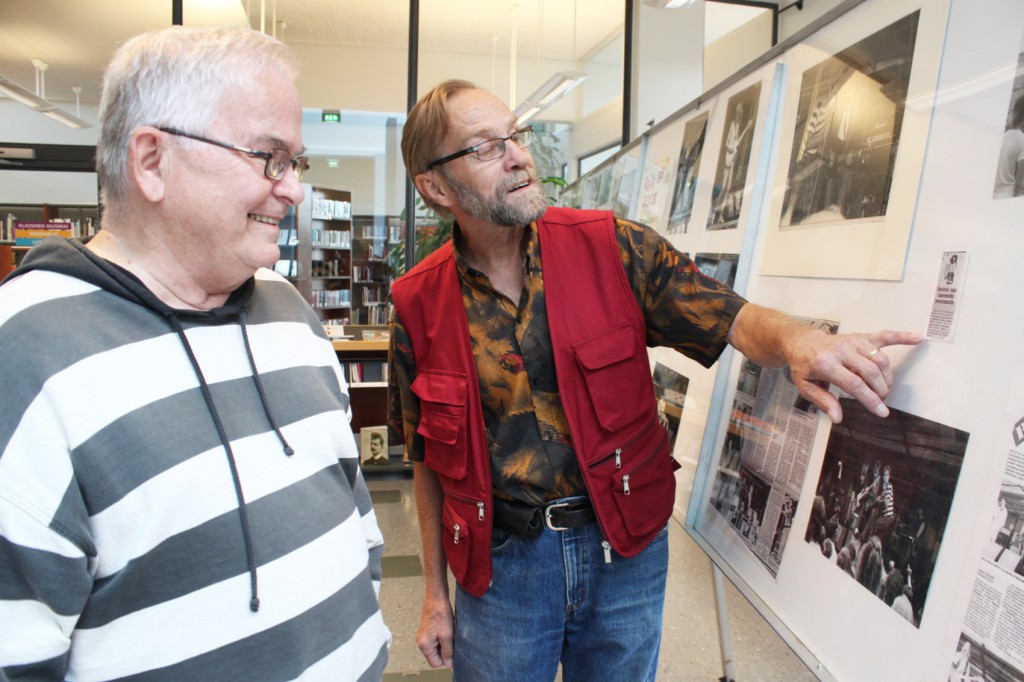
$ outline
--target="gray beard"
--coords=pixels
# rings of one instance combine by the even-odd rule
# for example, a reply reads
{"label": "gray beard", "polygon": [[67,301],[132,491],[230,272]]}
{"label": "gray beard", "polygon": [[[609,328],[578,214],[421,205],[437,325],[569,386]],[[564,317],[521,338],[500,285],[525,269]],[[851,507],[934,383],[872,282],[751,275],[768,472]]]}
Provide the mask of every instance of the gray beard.
{"label": "gray beard", "polygon": [[519,173],[500,183],[493,197],[478,195],[465,184],[445,174],[446,179],[453,190],[463,211],[473,217],[498,226],[514,228],[523,227],[532,223],[544,215],[547,207],[546,197],[539,190],[539,177],[534,169],[525,172],[527,177],[535,184],[534,200],[524,204],[514,204],[508,200],[508,192],[522,182],[524,178],[523,173]]}

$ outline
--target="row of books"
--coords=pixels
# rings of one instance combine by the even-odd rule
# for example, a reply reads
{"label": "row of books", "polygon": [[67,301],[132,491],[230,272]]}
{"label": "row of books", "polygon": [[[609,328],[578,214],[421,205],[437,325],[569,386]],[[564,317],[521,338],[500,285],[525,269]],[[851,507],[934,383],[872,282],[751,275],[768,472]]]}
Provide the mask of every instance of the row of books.
{"label": "row of books", "polygon": [[314,248],[321,247],[350,249],[352,245],[352,237],[350,232],[346,230],[325,230],[313,229],[311,236],[311,244]]}
{"label": "row of books", "polygon": [[353,282],[382,282],[383,278],[382,268],[379,267],[382,261],[376,261],[374,265],[359,265],[352,268]]}
{"label": "row of books", "polygon": [[388,226],[382,225],[366,224],[368,225],[362,225],[360,234],[362,239],[378,239],[383,240],[389,237]]}
{"label": "row of books", "polygon": [[365,305],[383,303],[386,299],[386,294],[383,286],[368,286],[362,289],[361,296],[362,303]]}
{"label": "row of books", "polygon": [[312,198],[311,215],[312,219],[329,220],[347,220],[351,219],[351,202],[347,201],[333,200],[321,197],[316,197]]}
{"label": "row of books", "polygon": [[365,316],[366,320],[360,320],[361,323],[369,325],[380,325],[389,324],[391,316],[391,304],[381,303],[383,304],[369,304],[362,310],[360,314]]}
{"label": "row of books", "polygon": [[370,361],[366,362],[349,362],[341,363],[347,380],[351,384],[367,382],[384,382],[388,381],[388,366],[387,362],[377,361]]}
{"label": "row of books", "polygon": [[0,242],[13,242],[20,246],[29,246],[49,236],[59,236],[80,239],[94,235],[97,229],[96,221],[92,217],[88,217],[83,221],[67,219],[58,219],[46,221],[28,221],[20,220],[13,214],[8,214],[0,227]]}
{"label": "row of books", "polygon": [[312,261],[311,273],[313,277],[349,277],[348,261],[345,259],[329,259],[321,261],[317,260]]}
{"label": "row of books", "polygon": [[318,290],[312,291],[312,304],[314,307],[327,308],[333,308],[350,307],[351,303],[351,292],[347,289],[338,289],[336,290]]}

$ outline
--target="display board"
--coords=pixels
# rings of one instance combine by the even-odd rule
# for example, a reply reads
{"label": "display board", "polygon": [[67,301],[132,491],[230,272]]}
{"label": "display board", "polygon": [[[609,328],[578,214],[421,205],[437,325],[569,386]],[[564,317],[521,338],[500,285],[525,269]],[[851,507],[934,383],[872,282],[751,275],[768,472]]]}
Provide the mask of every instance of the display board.
{"label": "display board", "polygon": [[[745,292],[749,298],[843,333],[889,328],[919,330],[931,338],[919,348],[889,348],[898,384],[888,399],[891,417],[879,420],[848,398],[841,400],[846,418],[837,425],[803,404],[782,372],[757,369],[736,353],[723,377],[722,409],[709,421],[687,523],[700,544],[822,679],[923,680],[1024,680],[1024,610],[1020,609],[1024,459],[1012,432],[1024,415],[1019,383],[1024,319],[1016,313],[1015,256],[1024,244],[1024,198],[993,199],[997,171],[1024,31],[1024,3],[1003,0],[936,2],[864,2],[814,35],[815,60],[795,48],[785,54],[786,78],[771,185]],[[890,138],[894,153],[879,155],[843,116],[847,87],[862,93],[864,64],[892,64],[912,61],[904,94],[895,94],[885,126],[874,102],[871,129]],[[901,92],[889,78],[879,92]],[[862,176],[850,172],[849,163],[864,164]],[[884,200],[865,186],[889,190]],[[904,38],[915,33],[912,55]],[[877,36],[888,35],[881,53]]]}
{"label": "display board", "polygon": [[[835,425],[800,397],[784,371],[762,369],[729,350],[710,372],[668,349],[649,351],[662,418],[674,439],[674,455],[694,479],[685,521],[695,541],[822,680],[1024,680],[1024,317],[1018,313],[1017,259],[1024,245],[1024,3],[1016,0],[853,0],[643,135],[639,192],[628,215],[647,221],[708,274],[729,281],[750,300],[783,310],[829,333],[905,329],[926,333],[927,341],[916,348],[889,348],[897,382],[887,401],[892,415],[880,420],[842,394],[843,421]],[[573,192],[585,208],[588,179],[582,178]]]}

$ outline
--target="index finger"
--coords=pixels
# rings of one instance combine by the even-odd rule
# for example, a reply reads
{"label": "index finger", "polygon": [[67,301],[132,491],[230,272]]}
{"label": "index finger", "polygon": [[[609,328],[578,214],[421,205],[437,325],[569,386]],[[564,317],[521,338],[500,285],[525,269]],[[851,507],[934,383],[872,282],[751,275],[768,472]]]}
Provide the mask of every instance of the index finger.
{"label": "index finger", "polygon": [[867,334],[867,338],[875,348],[882,348],[894,345],[916,345],[920,343],[924,340],[924,336],[915,332],[887,330]]}

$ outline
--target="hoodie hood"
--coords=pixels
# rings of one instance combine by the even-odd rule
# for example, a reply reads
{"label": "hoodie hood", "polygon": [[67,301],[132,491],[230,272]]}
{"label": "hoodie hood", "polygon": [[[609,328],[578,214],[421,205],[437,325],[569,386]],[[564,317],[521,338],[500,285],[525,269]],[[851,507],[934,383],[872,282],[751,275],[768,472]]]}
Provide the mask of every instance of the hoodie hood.
{"label": "hoodie hood", "polygon": [[224,305],[207,311],[172,308],[147,289],[137,277],[123,268],[97,256],[78,241],[59,238],[49,238],[38,244],[27,253],[18,269],[8,275],[4,283],[29,271],[40,270],[67,275],[94,285],[106,291],[164,316],[173,315],[183,320],[213,323],[235,321],[253,294],[254,278],[250,278],[232,293]]}
{"label": "hoodie hood", "polygon": [[164,318],[170,328],[178,337],[194,371],[208,411],[226,455],[238,504],[238,513],[245,546],[247,568],[250,578],[250,610],[258,611],[257,570],[245,497],[243,493],[233,450],[207,382],[185,332],[183,321],[196,325],[237,324],[240,329],[253,380],[267,419],[280,441],[285,455],[290,457],[294,452],[285,439],[273,414],[251,350],[246,324],[246,310],[255,290],[255,278],[251,277],[231,294],[224,305],[207,311],[172,308],[158,298],[132,273],[94,254],[77,241],[60,238],[50,238],[37,245],[25,256],[20,267],[4,279],[4,283],[34,270],[48,271],[73,277],[150,310]]}

